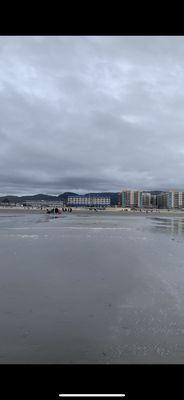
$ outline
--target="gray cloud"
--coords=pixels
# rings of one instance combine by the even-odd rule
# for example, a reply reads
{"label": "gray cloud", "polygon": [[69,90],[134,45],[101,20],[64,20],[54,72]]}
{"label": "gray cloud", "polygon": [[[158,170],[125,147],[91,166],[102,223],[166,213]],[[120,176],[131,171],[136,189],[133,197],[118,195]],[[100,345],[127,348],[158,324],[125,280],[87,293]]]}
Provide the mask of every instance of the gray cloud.
{"label": "gray cloud", "polygon": [[96,36],[86,37],[10,37],[0,37],[0,194],[30,194],[40,192],[58,194],[64,191],[77,191],[83,193],[89,191],[118,191],[125,187],[134,187],[146,189],[167,188],[184,188],[184,63],[184,37],[100,37]]}

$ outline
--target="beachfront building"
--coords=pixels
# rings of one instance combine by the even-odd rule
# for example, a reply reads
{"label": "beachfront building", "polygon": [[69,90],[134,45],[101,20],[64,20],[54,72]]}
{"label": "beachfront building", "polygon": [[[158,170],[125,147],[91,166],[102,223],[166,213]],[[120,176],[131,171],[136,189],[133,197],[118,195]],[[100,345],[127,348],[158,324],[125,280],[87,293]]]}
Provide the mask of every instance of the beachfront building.
{"label": "beachfront building", "polygon": [[167,193],[167,195],[168,201],[167,199],[168,205],[167,203],[168,208],[183,208],[184,206],[184,192],[176,191],[172,190]]}
{"label": "beachfront building", "polygon": [[30,200],[26,200],[22,203],[18,203],[18,204],[22,204],[23,206],[35,208],[39,208],[58,207],[63,207],[63,201],[59,200]]}
{"label": "beachfront building", "polygon": [[175,204],[176,204],[174,193],[174,191],[170,191],[167,195],[167,207],[170,208],[175,208],[174,205]]}
{"label": "beachfront building", "polygon": [[157,195],[156,194],[152,194],[151,192],[151,201],[150,199],[151,203],[151,206],[154,208],[158,207],[157,206]]}
{"label": "beachfront building", "polygon": [[157,200],[158,208],[177,209],[184,208],[184,192],[171,190],[167,192],[162,192],[161,194],[157,195]]}
{"label": "beachfront building", "polygon": [[142,191],[132,190],[123,190],[122,193],[122,207],[124,208],[128,207],[133,208],[142,208],[142,196],[143,192]]}
{"label": "beachfront building", "polygon": [[163,192],[157,195],[157,207],[160,208],[168,208],[168,196],[167,192]]}
{"label": "beachfront building", "polygon": [[151,193],[147,192],[143,192],[142,195],[142,207],[145,208],[150,208],[151,206]]}
{"label": "beachfront building", "polygon": [[75,196],[68,196],[67,206],[80,207],[107,207],[111,205],[111,202],[110,197],[106,196],[96,196],[82,195],[79,195]]}
{"label": "beachfront building", "polygon": [[122,194],[120,191],[118,194],[118,205],[117,203],[118,207],[120,207],[122,206]]}

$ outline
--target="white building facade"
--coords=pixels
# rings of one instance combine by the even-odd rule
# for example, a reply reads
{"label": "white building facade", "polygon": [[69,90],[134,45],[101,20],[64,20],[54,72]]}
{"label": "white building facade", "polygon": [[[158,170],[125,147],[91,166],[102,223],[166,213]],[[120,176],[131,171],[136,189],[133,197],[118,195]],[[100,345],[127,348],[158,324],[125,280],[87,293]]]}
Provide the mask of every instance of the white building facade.
{"label": "white building facade", "polygon": [[82,196],[68,196],[68,198],[67,205],[75,207],[107,207],[111,205],[111,201],[110,197],[90,196],[84,196],[80,195]]}

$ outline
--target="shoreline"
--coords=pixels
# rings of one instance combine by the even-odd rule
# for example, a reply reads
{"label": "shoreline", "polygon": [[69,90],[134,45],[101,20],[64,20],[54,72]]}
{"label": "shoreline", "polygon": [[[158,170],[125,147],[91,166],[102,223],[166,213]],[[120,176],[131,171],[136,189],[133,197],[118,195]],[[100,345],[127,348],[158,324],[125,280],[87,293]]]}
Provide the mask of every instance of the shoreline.
{"label": "shoreline", "polygon": [[[172,210],[168,211],[167,209],[151,210],[142,209],[142,211],[132,210],[127,210],[127,211],[121,208],[106,208],[105,210],[101,210],[93,211],[95,210],[90,210],[87,208],[76,208],[72,207],[72,212],[75,214],[82,214],[86,213],[90,215],[101,214],[108,215],[108,214],[112,215],[119,214],[117,215],[128,216],[132,216],[130,215],[137,216],[144,216],[148,217],[153,216],[179,216],[184,217],[184,211],[178,210]],[[8,207],[0,207],[0,214],[12,213],[23,214],[46,214],[46,209],[33,207],[35,208],[23,207],[25,208],[19,207],[10,206]],[[68,213],[67,211],[66,214]]]}
{"label": "shoreline", "polygon": [[43,213],[43,210],[35,208],[34,209],[24,208],[24,209],[20,207],[0,207],[0,214],[7,213],[18,213],[25,214],[32,213],[30,214],[39,213]]}

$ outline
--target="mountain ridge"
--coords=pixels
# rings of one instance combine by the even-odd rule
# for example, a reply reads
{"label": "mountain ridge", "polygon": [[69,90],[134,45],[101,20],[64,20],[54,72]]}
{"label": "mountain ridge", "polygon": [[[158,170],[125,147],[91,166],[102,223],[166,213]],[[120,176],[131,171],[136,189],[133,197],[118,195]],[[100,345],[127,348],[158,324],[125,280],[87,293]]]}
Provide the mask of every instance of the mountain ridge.
{"label": "mountain ridge", "polygon": [[[15,196],[14,195],[0,196],[0,203],[10,203],[8,202],[20,203],[28,201],[43,201],[41,200],[48,201],[62,201],[65,203],[67,200],[68,196],[80,196],[80,194],[73,192],[66,192],[62,193],[57,196],[43,194],[41,193],[33,195]],[[84,195],[86,196],[109,196],[111,200],[111,205],[117,205],[118,203],[118,196],[119,192],[95,192],[97,193],[91,192],[89,192]],[[152,190],[146,192],[149,192],[152,194],[158,194],[162,192],[160,191],[150,191]]]}
{"label": "mountain ridge", "polygon": [[[61,201],[66,202],[68,196],[80,196],[80,194],[73,192],[66,192],[62,193],[57,196],[42,194],[29,195],[19,196],[12,195],[0,196],[0,202],[7,203],[12,202],[19,203],[27,201],[39,201],[43,200],[48,201]],[[118,200],[118,193],[116,192],[99,192],[95,193],[93,192],[89,192],[91,193],[87,193],[84,195],[97,196],[109,196],[111,199],[111,204],[117,204]]]}

